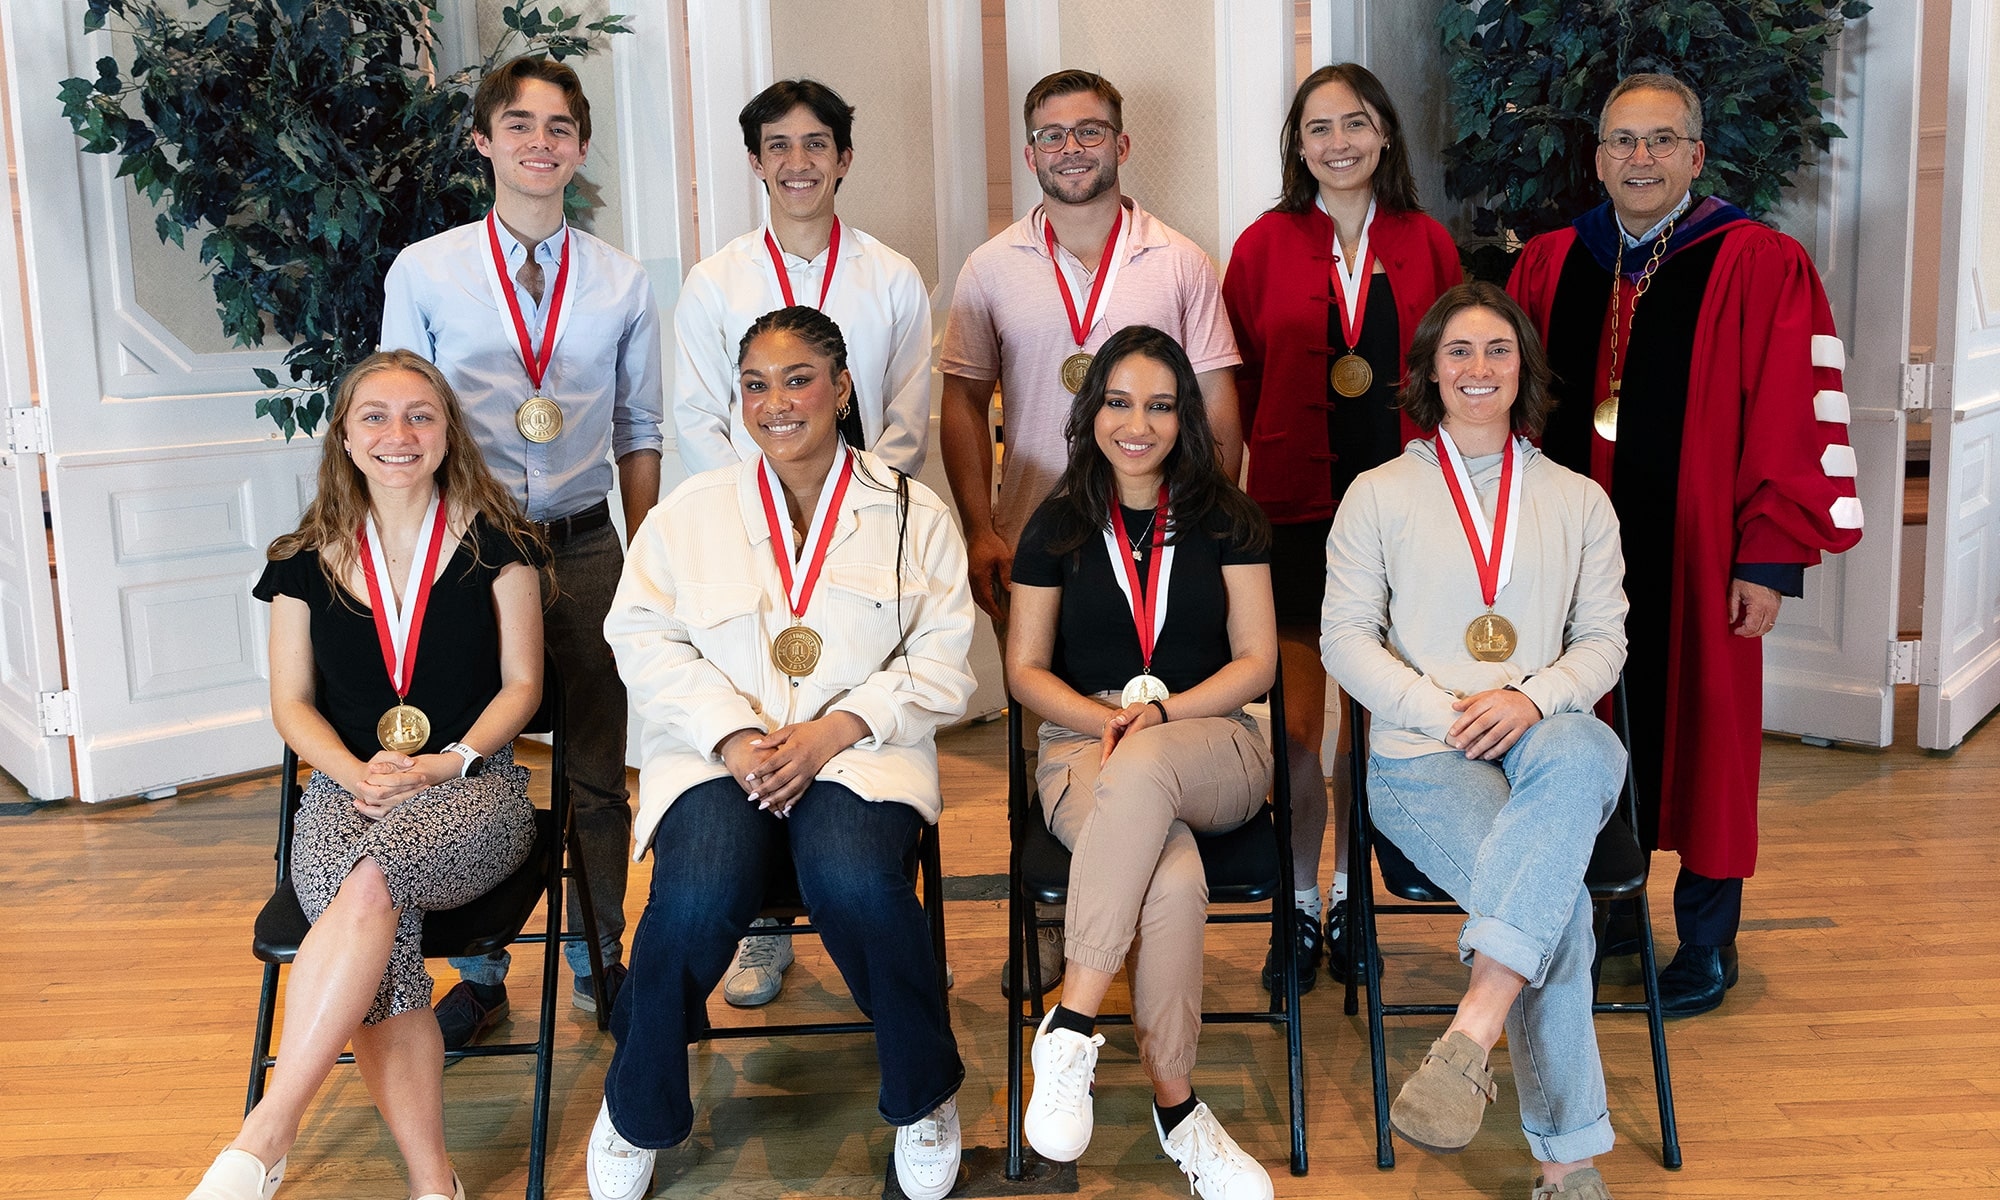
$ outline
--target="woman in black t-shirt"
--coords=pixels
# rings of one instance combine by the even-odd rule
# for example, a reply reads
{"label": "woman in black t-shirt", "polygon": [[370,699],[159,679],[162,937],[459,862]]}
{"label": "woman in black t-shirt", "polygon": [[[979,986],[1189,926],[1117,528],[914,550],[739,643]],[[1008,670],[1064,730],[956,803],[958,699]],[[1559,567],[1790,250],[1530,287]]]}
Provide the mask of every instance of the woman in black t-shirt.
{"label": "woman in black t-shirt", "polygon": [[1155,1128],[1164,1148],[1205,1197],[1251,1200],[1273,1194],[1263,1166],[1239,1149],[1190,1087],[1200,1020],[1206,884],[1192,833],[1235,829],[1260,809],[1270,783],[1271,755],[1241,706],[1270,689],[1277,657],[1266,520],[1222,471],[1194,372],[1183,349],[1158,329],[1136,325],[1117,332],[1096,353],[1065,427],[1071,454],[1065,473],[1022,532],[1014,563],[1006,666],[1014,698],[1042,716],[1037,790],[1052,832],[1073,852],[1066,919],[1067,968],[1061,1000],[1044,1021],[1033,1044],[1034,1089],[1023,1123],[1028,1142],[1047,1159],[1074,1161],[1088,1145],[1094,1119],[1090,1084],[1101,1039],[1094,1020],[1114,974],[1128,964],[1140,1055],[1153,1084]]}
{"label": "woman in black t-shirt", "polygon": [[505,878],[525,859],[535,834],[524,769],[511,763],[510,743],[537,708],[542,683],[541,541],[508,494],[489,475],[449,385],[431,364],[406,350],[368,356],[342,380],[329,423],[315,496],[297,530],[274,541],[255,595],[271,603],[270,653],[273,720],[286,742],[314,767],[296,818],[290,877],[312,929],[300,945],[286,989],[286,1037],[267,1092],[189,1200],[261,1200],[274,1190],[306,1107],[347,1042],[407,1164],[412,1195],[427,1200],[463,1197],[443,1145],[442,1044],[419,945],[424,912],[467,904]]}

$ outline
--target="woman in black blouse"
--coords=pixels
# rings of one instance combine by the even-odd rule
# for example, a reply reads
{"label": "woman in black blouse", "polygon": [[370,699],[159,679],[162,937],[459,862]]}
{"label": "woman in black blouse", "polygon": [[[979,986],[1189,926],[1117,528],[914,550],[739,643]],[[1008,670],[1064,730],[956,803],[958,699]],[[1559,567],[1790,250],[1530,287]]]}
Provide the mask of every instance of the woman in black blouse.
{"label": "woman in black blouse", "polygon": [[285,1041],[267,1093],[191,1195],[189,1200],[261,1200],[275,1189],[304,1110],[345,1045],[351,1041],[364,1078],[406,1161],[412,1194],[422,1200],[462,1197],[443,1140],[442,1045],[420,949],[423,913],[465,904],[496,885],[524,860],[534,837],[526,771],[512,763],[510,744],[537,707],[543,670],[538,535],[488,473],[449,385],[430,363],[405,350],[371,355],[348,373],[337,392],[315,494],[297,530],[274,541],[255,595],[271,603],[270,653],[273,720],[285,741],[314,766],[295,824],[291,878],[312,928],[298,950],[286,991]]}
{"label": "woman in black blouse", "polygon": [[1140,1055],[1153,1086],[1155,1129],[1165,1150],[1208,1200],[1256,1200],[1273,1195],[1267,1172],[1232,1140],[1190,1085],[1200,1021],[1207,887],[1192,833],[1227,831],[1260,809],[1270,784],[1271,754],[1241,707],[1271,687],[1277,656],[1266,520],[1221,470],[1194,372],[1182,347],[1158,329],[1133,325],[1114,334],[1097,352],[1067,419],[1070,462],[1022,533],[1014,564],[1006,670],[1015,699],[1042,716],[1037,790],[1052,832],[1073,852],[1066,921],[1067,970],[1060,1003],[1046,1017],[1033,1044],[1034,1089],[1023,1123],[1028,1142],[1047,1159],[1074,1160],[1086,1149],[1093,1127],[1092,1079],[1099,1045],[1094,1019],[1115,972],[1128,965]]}

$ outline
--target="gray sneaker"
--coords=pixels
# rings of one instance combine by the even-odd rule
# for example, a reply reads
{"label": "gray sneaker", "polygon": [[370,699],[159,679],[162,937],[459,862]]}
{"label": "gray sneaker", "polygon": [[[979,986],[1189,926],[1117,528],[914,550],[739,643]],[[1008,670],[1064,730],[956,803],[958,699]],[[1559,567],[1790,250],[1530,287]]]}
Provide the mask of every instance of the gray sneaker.
{"label": "gray sneaker", "polygon": [[[768,1003],[779,995],[783,985],[783,973],[795,962],[791,934],[767,935],[749,935],[741,940],[736,958],[724,979],[723,990],[725,1001],[735,1007],[757,1007]],[[775,918],[760,918],[752,924],[758,927],[776,927],[779,923]]]}

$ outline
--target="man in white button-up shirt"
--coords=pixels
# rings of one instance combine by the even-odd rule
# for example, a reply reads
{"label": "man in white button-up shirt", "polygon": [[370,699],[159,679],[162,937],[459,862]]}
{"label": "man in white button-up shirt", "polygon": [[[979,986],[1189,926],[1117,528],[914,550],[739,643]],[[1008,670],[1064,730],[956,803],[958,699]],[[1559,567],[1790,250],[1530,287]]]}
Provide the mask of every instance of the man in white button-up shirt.
{"label": "man in white button-up shirt", "polygon": [[802,79],[778,81],[751,99],[739,116],[752,171],[764,184],[770,200],[767,224],[734,239],[689,271],[674,313],[676,348],[673,409],[680,456],[691,475],[756,456],[757,450],[743,424],[736,388],[738,342],[754,320],[766,313],[793,303],[818,307],[839,325],[847,343],[861,443],[891,466],[913,475],[920,471],[926,454],[930,403],[930,306],[924,282],[910,259],[836,217],[836,192],[852,163],[852,107],[823,83]]}
{"label": "man in white button-up shirt", "polygon": [[[488,219],[447,231],[402,251],[387,276],[381,348],[408,348],[434,361],[457,391],[488,466],[543,527],[551,546],[557,597],[545,614],[545,640],[561,666],[567,709],[567,764],[609,995],[619,980],[631,815],[625,780],[626,700],[602,627],[624,560],[607,504],[615,464],[627,529],[635,530],[658,498],[663,397],[658,317],[651,284],[636,260],[564,221],[563,193],[586,157],[590,136],[589,105],[574,71],[549,60],[521,58],[488,72],[474,100],[474,146],[492,162],[496,198]],[[488,959],[452,960],[464,977],[438,1004],[447,1046],[465,1045],[506,1015],[505,954]],[[583,946],[565,948],[577,977],[573,1000],[593,1012],[599,1001]],[[572,893],[571,927],[579,927],[578,900]]]}

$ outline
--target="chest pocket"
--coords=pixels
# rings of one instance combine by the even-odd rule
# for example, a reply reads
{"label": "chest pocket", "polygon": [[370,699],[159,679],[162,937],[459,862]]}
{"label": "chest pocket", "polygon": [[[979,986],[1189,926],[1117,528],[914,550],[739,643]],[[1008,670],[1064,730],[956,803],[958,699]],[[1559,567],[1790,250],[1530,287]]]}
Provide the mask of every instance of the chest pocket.
{"label": "chest pocket", "polygon": [[690,640],[705,657],[721,659],[726,662],[728,649],[763,642],[758,620],[764,601],[763,591],[750,583],[682,582],[677,588],[675,614],[688,628]]}
{"label": "chest pocket", "polygon": [[895,572],[883,566],[861,563],[828,563],[818,585],[823,597],[814,600],[815,620],[823,620],[824,657],[817,675],[823,675],[829,686],[846,687],[858,684],[895,654],[902,637],[901,625],[913,625],[919,602],[925,594],[921,580],[913,580],[907,571],[901,583],[900,615],[898,609],[898,587]]}

